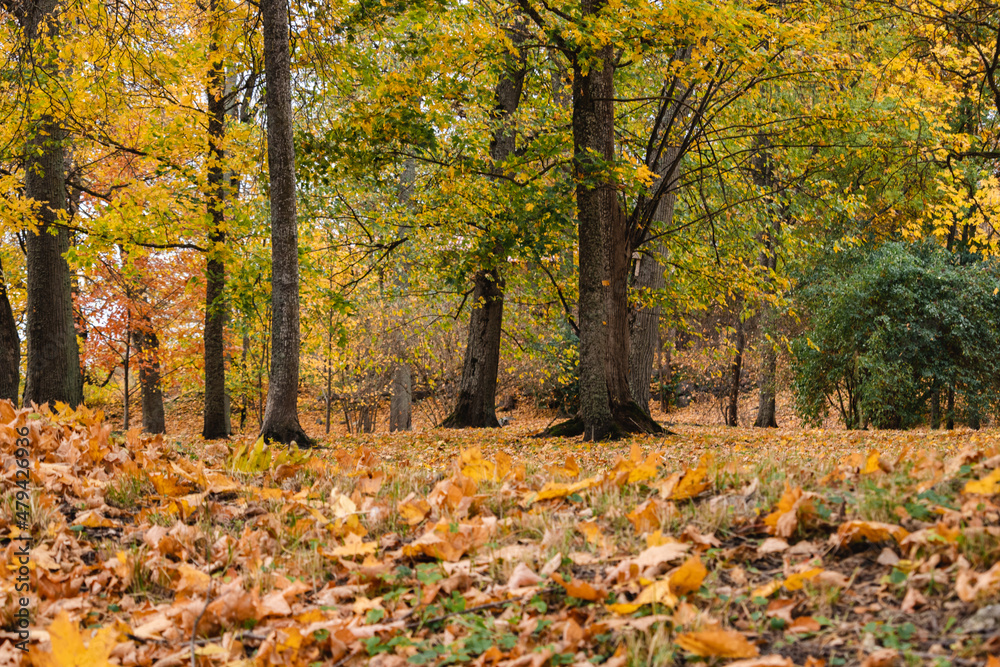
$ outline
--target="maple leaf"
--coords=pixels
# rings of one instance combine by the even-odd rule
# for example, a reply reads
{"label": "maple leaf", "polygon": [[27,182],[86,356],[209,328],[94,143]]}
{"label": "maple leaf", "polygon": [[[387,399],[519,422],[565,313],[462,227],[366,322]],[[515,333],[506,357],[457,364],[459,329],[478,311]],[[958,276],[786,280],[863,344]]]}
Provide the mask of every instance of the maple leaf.
{"label": "maple leaf", "polygon": [[1000,468],[996,468],[990,474],[979,480],[971,480],[966,483],[963,492],[967,494],[986,495],[993,495],[1000,494]]}
{"label": "maple leaf", "polygon": [[705,631],[684,633],[676,637],[674,642],[690,653],[703,657],[742,658],[752,658],[757,656],[759,652],[756,646],[748,641],[742,634],[734,631],[720,630],[707,630]]}
{"label": "maple leaf", "polygon": [[485,460],[479,447],[465,450],[460,453],[461,475],[478,482],[493,481],[496,477],[496,467],[494,463]]}
{"label": "maple leaf", "polygon": [[874,542],[881,542],[891,538],[899,542],[905,539],[909,533],[899,525],[878,522],[854,520],[841,524],[834,539],[841,543],[848,543],[863,540]]}
{"label": "maple leaf", "polygon": [[377,542],[364,542],[360,536],[350,532],[344,539],[344,545],[336,548],[329,552],[325,552],[325,555],[332,557],[341,557],[350,558],[375,554],[377,550]]}
{"label": "maple leaf", "polygon": [[801,487],[792,488],[786,484],[785,490],[776,509],[767,516],[764,521],[769,533],[778,537],[788,538],[793,534],[800,521],[814,514],[812,499],[815,494],[809,493],[804,493]]}
{"label": "maple leaf", "polygon": [[112,667],[109,659],[111,652],[117,644],[117,630],[112,627],[101,628],[95,632],[89,631],[81,632],[65,611],[61,611],[47,630],[51,639],[51,650],[44,652],[33,646],[30,652],[32,663],[38,667]]}
{"label": "maple leaf", "polygon": [[686,595],[698,590],[708,573],[708,572],[697,555],[691,557],[680,567],[670,574],[669,581],[671,589],[676,595]]}
{"label": "maple leaf", "polygon": [[661,580],[653,583],[643,589],[632,603],[619,603],[608,605],[608,609],[620,615],[632,613],[646,605],[659,604],[669,607],[677,606],[678,599],[671,589],[671,583],[667,580]]}
{"label": "maple leaf", "polygon": [[683,476],[671,492],[669,498],[675,500],[682,500],[692,498],[704,491],[710,486],[709,482],[704,481],[708,474],[708,469],[714,460],[714,456],[710,453],[706,453],[701,458],[698,464],[695,468],[686,470]]}
{"label": "maple leaf", "polygon": [[607,596],[607,591],[602,588],[596,587],[585,581],[575,578],[567,582],[559,573],[552,573],[551,578],[563,587],[569,596],[588,601],[603,601]]}

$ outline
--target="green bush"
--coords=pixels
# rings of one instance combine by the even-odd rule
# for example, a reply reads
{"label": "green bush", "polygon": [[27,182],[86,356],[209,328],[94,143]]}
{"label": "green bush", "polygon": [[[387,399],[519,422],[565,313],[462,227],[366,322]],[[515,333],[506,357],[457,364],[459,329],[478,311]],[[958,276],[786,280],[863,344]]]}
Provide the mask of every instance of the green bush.
{"label": "green bush", "polygon": [[856,251],[816,269],[805,279],[799,296],[812,315],[811,328],[793,342],[794,389],[797,411],[806,422],[819,424],[833,407],[849,428],[909,428],[919,423],[929,414],[932,398],[938,395],[943,419],[948,391],[954,390],[964,421],[976,427],[1000,398],[1000,265],[972,254],[954,254],[930,242],[917,244],[889,243],[873,251]]}

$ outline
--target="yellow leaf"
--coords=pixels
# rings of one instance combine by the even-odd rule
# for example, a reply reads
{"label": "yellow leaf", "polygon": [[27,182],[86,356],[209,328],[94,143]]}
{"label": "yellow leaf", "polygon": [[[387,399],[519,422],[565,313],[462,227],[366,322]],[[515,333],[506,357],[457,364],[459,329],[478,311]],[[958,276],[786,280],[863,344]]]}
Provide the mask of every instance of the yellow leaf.
{"label": "yellow leaf", "polygon": [[782,588],[783,583],[780,579],[776,579],[756,589],[751,593],[751,598],[761,597],[766,599]]}
{"label": "yellow leaf", "polygon": [[377,542],[364,542],[360,536],[351,532],[345,537],[343,546],[335,548],[330,552],[326,552],[326,555],[332,557],[351,558],[359,556],[363,556],[376,553],[377,549]]}
{"label": "yellow leaf", "polygon": [[792,591],[801,590],[804,586],[806,581],[814,579],[825,571],[821,568],[813,568],[804,572],[794,574],[788,577],[784,582],[784,586],[787,590]]}
{"label": "yellow leaf", "polygon": [[587,542],[597,547],[602,548],[606,546],[606,538],[596,521],[585,521],[577,524],[577,530],[586,537]]}
{"label": "yellow leaf", "polygon": [[32,664],[42,667],[109,667],[113,664],[109,660],[110,653],[117,644],[117,631],[112,627],[105,627],[94,633],[90,631],[80,632],[76,624],[72,622],[66,612],[62,610],[48,629],[52,647],[50,652],[41,652],[32,646],[31,652]]}
{"label": "yellow leaf", "polygon": [[880,471],[881,469],[879,462],[879,454],[877,450],[871,450],[866,458],[864,466],[861,470],[861,474],[873,474]]}
{"label": "yellow leaf", "polygon": [[972,480],[966,483],[963,492],[967,494],[988,495],[995,495],[1000,493],[1000,468],[997,468],[987,476],[979,480]]}
{"label": "yellow leaf", "polygon": [[653,583],[642,590],[634,602],[639,605],[652,604],[660,604],[672,607],[676,606],[678,600],[673,591],[671,582],[667,580],[661,580]]}
{"label": "yellow leaf", "polygon": [[879,522],[855,520],[845,522],[838,527],[837,536],[841,542],[855,542],[863,539],[873,542],[881,542],[893,538],[898,542],[906,538],[909,533],[905,529],[898,525]]}
{"label": "yellow leaf", "polygon": [[680,567],[672,573],[669,578],[670,587],[673,592],[679,595],[685,595],[697,591],[700,587],[708,572],[700,560],[699,556],[692,556]]}
{"label": "yellow leaf", "polygon": [[711,464],[714,458],[711,454],[704,454],[696,468],[687,470],[672,492],[670,498],[676,500],[680,500],[692,498],[708,488],[709,483],[704,481],[708,473],[708,468]]}
{"label": "yellow leaf", "polygon": [[112,527],[117,526],[115,522],[102,516],[96,509],[83,512],[77,516],[73,522],[73,525],[78,525],[90,528],[99,528]]}
{"label": "yellow leaf", "polygon": [[637,507],[631,512],[625,516],[633,525],[637,535],[650,532],[659,529],[661,525],[660,510],[663,503],[657,498],[651,498]]}
{"label": "yellow leaf", "polygon": [[460,455],[461,466],[461,474],[477,482],[493,481],[496,475],[496,465],[483,459],[481,448],[478,447],[462,451]]}
{"label": "yellow leaf", "polygon": [[426,518],[430,511],[430,505],[426,500],[420,499],[414,499],[403,503],[398,506],[398,512],[410,527],[417,525]]}
{"label": "yellow leaf", "polygon": [[735,631],[719,630],[708,630],[710,631],[692,632],[679,635],[674,642],[687,651],[696,655],[704,657],[742,658],[752,658],[757,656],[759,652],[756,646],[748,641],[743,635]]}

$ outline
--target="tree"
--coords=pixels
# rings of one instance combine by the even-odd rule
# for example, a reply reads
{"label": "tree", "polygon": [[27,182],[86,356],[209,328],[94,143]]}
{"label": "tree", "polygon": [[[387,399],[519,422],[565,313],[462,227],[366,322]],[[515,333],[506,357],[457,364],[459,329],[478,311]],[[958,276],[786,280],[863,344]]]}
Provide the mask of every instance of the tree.
{"label": "tree", "polygon": [[9,399],[17,406],[20,381],[20,340],[14,315],[8,295],[7,288],[7,281],[3,271],[3,267],[0,263],[0,400]]}
{"label": "tree", "polygon": [[928,402],[940,387],[954,387],[948,401],[948,420],[955,420],[956,395],[961,401],[965,422],[974,425],[1000,400],[1000,365],[994,351],[1000,343],[1000,312],[995,295],[1000,286],[996,262],[969,254],[957,255],[931,242],[912,244],[893,242],[872,250],[860,250],[818,268],[803,289],[805,303],[812,307],[812,328],[793,342],[796,409],[805,421],[820,423],[832,407],[848,428],[907,428],[918,424],[927,412]]}
{"label": "tree", "polygon": [[25,403],[64,402],[75,406],[83,401],[82,378],[73,309],[72,280],[64,254],[69,250],[70,238],[64,223],[67,209],[65,176],[67,159],[65,148],[66,134],[59,122],[45,82],[58,78],[59,62],[50,45],[59,36],[58,0],[42,0],[34,3],[5,2],[3,6],[16,17],[23,35],[20,66],[29,85],[29,94],[41,107],[29,109],[28,135],[24,155],[25,176],[24,195],[33,205],[34,219],[25,241],[27,272],[26,333],[27,345]]}
{"label": "tree", "polygon": [[298,416],[299,324],[298,245],[296,206],[295,169],[292,118],[288,6],[286,0],[263,0],[260,5],[263,28],[266,98],[268,163],[272,256],[271,288],[272,292],[271,347],[271,368],[265,412],[261,430],[264,440],[308,446],[311,441],[300,426]]}
{"label": "tree", "polygon": [[225,68],[218,42],[219,23],[222,19],[217,0],[211,0],[209,10],[213,26],[213,38],[209,48],[210,69],[207,89],[208,141],[207,165],[208,169],[206,204],[211,221],[207,248],[204,347],[205,388],[203,437],[209,439],[230,436],[229,408],[226,391],[225,354],[225,327],[228,317],[228,308],[225,295],[225,263],[223,257],[226,239],[225,220],[225,208],[229,186],[223,163],[225,157],[223,148],[226,113],[226,91]]}
{"label": "tree", "polygon": [[[499,427],[495,409],[497,379],[500,356],[505,280],[497,261],[504,249],[498,242],[489,254],[494,260],[494,265],[481,268],[475,273],[472,306],[461,380],[455,408],[442,425],[448,427]],[[491,114],[495,127],[490,145],[490,160],[493,166],[494,180],[500,176],[505,162],[514,152],[516,147],[516,135],[513,125],[513,117],[520,103],[526,73],[525,52],[522,46],[527,36],[519,22],[511,28],[513,54],[506,58],[494,92],[495,108]]]}

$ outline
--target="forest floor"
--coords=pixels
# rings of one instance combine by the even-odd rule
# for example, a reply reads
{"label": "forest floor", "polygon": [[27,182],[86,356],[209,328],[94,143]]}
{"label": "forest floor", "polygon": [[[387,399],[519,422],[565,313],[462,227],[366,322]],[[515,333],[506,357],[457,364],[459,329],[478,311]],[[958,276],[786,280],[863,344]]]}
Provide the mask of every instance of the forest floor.
{"label": "forest floor", "polygon": [[[302,452],[260,446],[249,439],[205,443],[196,437],[116,434],[97,412],[67,410],[39,414],[0,403],[0,445],[4,466],[0,533],[7,563],[0,580],[3,608],[0,665],[428,665],[465,663],[488,666],[695,664],[720,665],[999,665],[1000,641],[1000,432],[856,432],[797,429],[766,430],[673,424],[676,435],[599,444],[531,438],[547,421],[526,416],[504,429],[337,436],[326,448]],[[30,532],[29,654],[17,651],[18,551],[24,536],[18,521]],[[26,428],[32,469],[27,516],[17,504],[15,444]]]}

